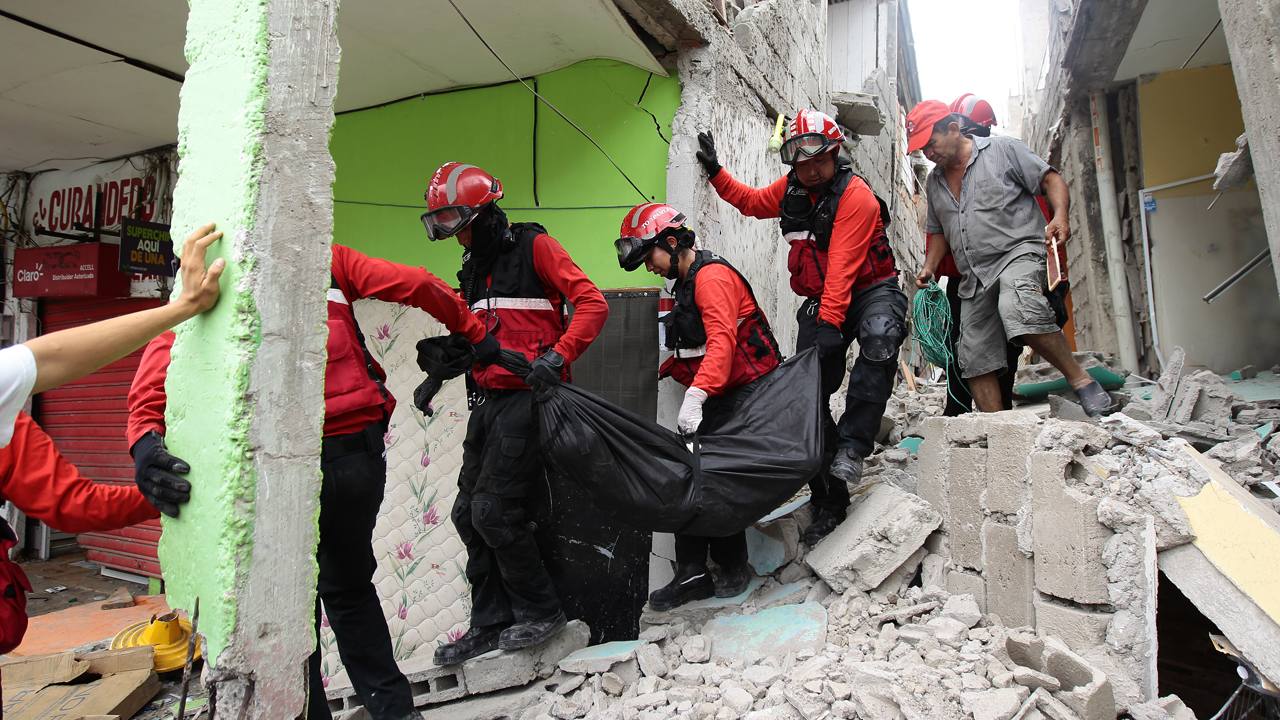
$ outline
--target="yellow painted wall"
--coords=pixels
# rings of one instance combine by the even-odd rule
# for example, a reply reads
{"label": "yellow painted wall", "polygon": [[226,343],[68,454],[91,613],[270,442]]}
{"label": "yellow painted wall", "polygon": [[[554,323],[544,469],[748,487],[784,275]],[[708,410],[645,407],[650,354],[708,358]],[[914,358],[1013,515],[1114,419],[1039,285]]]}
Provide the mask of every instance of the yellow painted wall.
{"label": "yellow painted wall", "polygon": [[[1235,140],[1244,130],[1240,104],[1230,65],[1217,65],[1202,68],[1168,71],[1138,82],[1138,95],[1143,186],[1150,187],[1213,172],[1220,154],[1235,150]],[[1158,193],[1156,198],[1195,195],[1211,191],[1211,181],[1206,181]]]}

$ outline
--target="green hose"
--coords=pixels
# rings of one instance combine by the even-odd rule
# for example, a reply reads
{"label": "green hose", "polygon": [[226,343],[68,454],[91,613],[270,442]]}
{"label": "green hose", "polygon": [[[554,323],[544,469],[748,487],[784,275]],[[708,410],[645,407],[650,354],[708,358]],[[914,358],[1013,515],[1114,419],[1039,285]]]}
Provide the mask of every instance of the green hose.
{"label": "green hose", "polygon": [[[945,291],[934,282],[930,282],[928,286],[917,291],[913,299],[912,318],[912,332],[926,360],[945,371],[949,376],[952,371],[958,372],[957,364],[949,343],[952,325],[951,310]],[[948,382],[948,393],[957,403],[961,402],[951,392]]]}

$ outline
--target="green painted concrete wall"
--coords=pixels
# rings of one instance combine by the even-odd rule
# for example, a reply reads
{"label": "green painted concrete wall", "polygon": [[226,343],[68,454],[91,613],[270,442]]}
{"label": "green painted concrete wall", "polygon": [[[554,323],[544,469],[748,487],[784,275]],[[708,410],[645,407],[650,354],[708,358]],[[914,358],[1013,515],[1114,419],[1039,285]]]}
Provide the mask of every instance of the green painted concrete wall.
{"label": "green painted concrete wall", "polygon": [[[483,167],[503,181],[505,197],[500,203],[513,221],[533,220],[544,224],[599,286],[607,288],[657,286],[656,278],[646,273],[626,273],[618,267],[612,244],[625,211],[643,199],[594,147],[554,112],[539,103],[522,85],[513,83],[432,95],[338,116],[331,147],[337,168],[334,241],[380,257],[412,265],[421,265],[452,282],[460,266],[461,250],[454,240],[430,243],[418,218],[426,207],[422,195],[431,173],[446,161],[462,161]],[[670,125],[679,101],[680,83],[615,61],[589,60],[535,78],[537,91],[573,119],[605,148],[650,200],[664,201]]]}
{"label": "green painted concrete wall", "polygon": [[191,609],[198,595],[201,606],[199,628],[207,640],[206,657],[215,662],[235,627],[237,608],[232,589],[252,547],[252,506],[257,482],[246,439],[253,409],[247,393],[249,368],[259,344],[258,317],[250,289],[242,282],[249,268],[236,243],[252,227],[259,177],[263,164],[261,137],[265,119],[268,48],[266,0],[193,0],[190,5],[185,53],[191,65],[181,92],[178,142],[180,177],[174,191],[173,237],[184,238],[197,226],[214,219],[225,236],[209,254],[227,259],[220,300],[214,310],[179,326],[167,381],[171,399],[167,407],[167,444],[173,453],[191,464],[192,497],[177,519],[165,517],[158,555],[164,570],[168,600],[172,607]]}

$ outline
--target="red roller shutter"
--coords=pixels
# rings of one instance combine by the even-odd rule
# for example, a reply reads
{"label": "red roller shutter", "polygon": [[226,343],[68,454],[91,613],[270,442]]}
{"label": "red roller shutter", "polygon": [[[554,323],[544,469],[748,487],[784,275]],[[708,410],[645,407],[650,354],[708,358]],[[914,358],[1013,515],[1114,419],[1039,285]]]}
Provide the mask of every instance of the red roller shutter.
{"label": "red roller shutter", "polygon": [[[88,477],[96,481],[115,484],[133,484],[133,466],[125,439],[127,416],[127,394],[141,356],[139,351],[81,380],[41,394],[37,399],[37,420],[56,443],[60,451]],[[78,535],[78,542],[85,549],[87,558],[110,568],[159,578],[160,571],[156,550],[160,534],[160,521],[148,521],[122,530]],[[47,333],[161,305],[161,299],[45,299],[41,301],[42,332]]]}

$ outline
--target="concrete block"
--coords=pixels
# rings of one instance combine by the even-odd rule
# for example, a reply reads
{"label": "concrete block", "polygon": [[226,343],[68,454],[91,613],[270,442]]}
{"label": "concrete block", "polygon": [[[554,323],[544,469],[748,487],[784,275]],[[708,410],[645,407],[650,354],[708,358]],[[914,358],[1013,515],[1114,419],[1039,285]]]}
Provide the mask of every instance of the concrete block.
{"label": "concrete block", "polygon": [[923,545],[930,533],[941,524],[941,516],[924,501],[887,484],[880,484],[870,489],[846,521],[806,555],[806,563],[839,594],[851,588],[863,591],[875,588]]}
{"label": "concrete block", "polygon": [[782,517],[766,523],[758,523],[746,530],[749,562],[758,575],[769,575],[796,559],[799,547],[800,533],[797,520],[790,517]]}
{"label": "concrete block", "polygon": [[1057,678],[1030,668],[1019,666],[1013,669],[1013,681],[1032,690],[1043,688],[1051,692],[1058,691],[1062,685]]}
{"label": "concrete block", "polygon": [[1113,533],[1098,522],[1097,508],[1099,500],[1066,485],[1065,473],[1069,459],[1065,454],[1037,452],[1031,456],[1031,471],[1034,519],[1032,527],[1036,588],[1047,594],[1085,604],[1104,604],[1109,602],[1106,567],[1103,562],[1103,549]]}
{"label": "concrete block", "polygon": [[827,613],[821,604],[807,602],[799,605],[790,605],[765,610],[751,616],[729,615],[714,618],[705,625],[702,632],[712,640],[712,659],[729,661],[736,660],[751,663],[768,656],[783,656],[803,650],[819,651],[825,646],[827,633]]}
{"label": "concrete block", "polygon": [[494,651],[465,662],[460,669],[465,682],[465,694],[480,694],[527,684],[541,677],[549,677],[563,658],[587,647],[590,641],[590,631],[588,626],[580,620],[573,620],[551,640],[542,645],[515,651]]}
{"label": "concrete block", "polygon": [[[1017,528],[988,520],[983,526],[983,549],[986,560],[985,587],[986,612],[998,614],[1007,627],[1029,626],[1034,624],[1035,579],[1038,571],[1035,563],[1018,550]],[[1105,570],[1103,580],[1105,584]]]}
{"label": "concrete block", "polygon": [[1114,614],[1105,612],[1097,612],[1066,605],[1038,596],[1034,602],[1036,631],[1043,635],[1057,637],[1064,641],[1069,648],[1078,653],[1084,653],[1105,643],[1107,628]]}
{"label": "concrete block", "polygon": [[1061,702],[1074,711],[1084,720],[1112,720],[1116,715],[1116,705],[1111,684],[1105,675],[1069,649],[1063,642],[1054,638],[1045,638],[1042,672],[1055,677],[1062,685],[1057,697]]}
{"label": "concrete block", "polygon": [[948,502],[948,512],[944,522],[951,546],[951,559],[957,565],[981,571],[983,567],[982,540],[981,534],[983,519],[982,498],[987,481],[987,450],[983,448],[958,447],[949,449]]}
{"label": "concrete block", "polygon": [[[436,666],[429,654],[412,657],[400,663],[400,669],[408,679],[415,706],[420,706],[453,701],[468,694],[463,668],[457,665],[444,667]],[[348,685],[340,687],[331,687],[326,691],[327,698],[332,701],[347,696],[358,703],[353,688]]]}
{"label": "concrete block", "polygon": [[952,570],[947,573],[945,590],[952,595],[965,594],[972,596],[984,613],[989,612],[986,601],[986,584],[982,576],[972,572]]}
{"label": "concrete block", "polygon": [[566,672],[586,674],[595,674],[609,671],[614,665],[633,658],[638,648],[645,644],[635,639],[635,641],[615,641],[581,649],[562,658],[558,663],[558,667]]}
{"label": "concrete block", "polygon": [[[919,450],[917,494],[945,518],[948,512],[947,495],[947,478],[949,471],[950,448],[946,440],[946,427],[947,419],[943,417],[929,417],[923,421],[923,434],[924,438]],[[943,532],[947,530],[944,521]]]}
{"label": "concrete block", "polygon": [[927,621],[926,626],[932,629],[934,634],[941,642],[953,645],[957,645],[965,639],[968,628],[964,623],[949,617],[937,617]]}
{"label": "concrete block", "polygon": [[1036,439],[1040,431],[1039,419],[1035,414],[1027,411],[1003,411],[992,415],[988,420],[987,483],[982,499],[982,507],[988,512],[1008,514],[1015,514],[1029,502],[1028,460],[1035,447]]}

